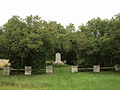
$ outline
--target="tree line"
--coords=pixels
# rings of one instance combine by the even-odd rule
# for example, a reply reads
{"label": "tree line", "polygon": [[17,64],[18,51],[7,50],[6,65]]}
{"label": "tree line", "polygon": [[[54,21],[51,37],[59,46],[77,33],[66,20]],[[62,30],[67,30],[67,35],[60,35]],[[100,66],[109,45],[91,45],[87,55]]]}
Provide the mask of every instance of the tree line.
{"label": "tree line", "polygon": [[104,66],[112,66],[120,63],[120,14],[116,14],[116,15],[109,20],[110,19],[107,19],[95,18],[89,21],[85,24],[80,25],[78,29],[76,29],[73,23],[71,23],[65,27],[59,23],[55,21],[51,21],[47,22],[48,21],[43,20],[38,16],[34,16],[30,15],[23,19],[18,16],[14,16],[7,21],[1,28],[0,26],[0,58],[4,58],[9,59],[10,63],[13,68],[24,68],[24,66],[32,66],[35,70],[36,73],[41,73],[46,64],[46,61],[54,60],[55,53],[59,52],[60,53],[62,54],[62,60],[66,60],[66,63],[72,65],[78,65],[81,67],[90,67],[93,65],[101,64],[99,65]]}

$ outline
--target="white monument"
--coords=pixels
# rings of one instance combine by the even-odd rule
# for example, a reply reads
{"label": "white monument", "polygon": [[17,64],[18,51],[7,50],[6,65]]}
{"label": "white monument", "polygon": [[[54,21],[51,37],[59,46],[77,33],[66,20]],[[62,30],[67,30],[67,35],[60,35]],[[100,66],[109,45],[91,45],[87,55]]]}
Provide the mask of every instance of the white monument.
{"label": "white monument", "polygon": [[56,61],[52,64],[57,65],[64,65],[64,64],[61,60],[61,54],[60,53],[56,53],[55,60]]}

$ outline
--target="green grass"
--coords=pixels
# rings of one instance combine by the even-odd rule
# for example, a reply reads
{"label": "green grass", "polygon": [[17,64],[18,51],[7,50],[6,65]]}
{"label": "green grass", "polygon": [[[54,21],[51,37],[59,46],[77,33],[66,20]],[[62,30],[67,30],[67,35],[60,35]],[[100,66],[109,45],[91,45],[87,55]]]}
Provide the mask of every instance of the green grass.
{"label": "green grass", "polygon": [[18,75],[4,76],[2,75],[2,71],[0,71],[0,90],[120,90],[120,73],[112,72],[108,71],[110,72],[105,71],[107,72],[94,73],[92,72],[85,72],[71,73],[69,67],[55,67],[54,69],[54,73],[52,74],[34,75],[30,76]]}

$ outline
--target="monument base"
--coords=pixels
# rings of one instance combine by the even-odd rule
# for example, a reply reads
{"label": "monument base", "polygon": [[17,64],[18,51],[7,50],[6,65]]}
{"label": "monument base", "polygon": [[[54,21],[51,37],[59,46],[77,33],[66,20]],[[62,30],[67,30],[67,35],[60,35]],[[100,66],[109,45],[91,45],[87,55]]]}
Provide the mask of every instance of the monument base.
{"label": "monument base", "polygon": [[65,64],[61,61],[62,62],[56,62],[56,61],[52,64],[55,65],[63,65]]}

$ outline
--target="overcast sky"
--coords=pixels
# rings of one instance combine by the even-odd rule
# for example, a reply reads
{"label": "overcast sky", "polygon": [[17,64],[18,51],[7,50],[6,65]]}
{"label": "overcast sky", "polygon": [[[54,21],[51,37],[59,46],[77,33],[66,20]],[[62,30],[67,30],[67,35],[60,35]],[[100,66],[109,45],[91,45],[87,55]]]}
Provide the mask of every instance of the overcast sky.
{"label": "overcast sky", "polygon": [[57,22],[62,24],[63,25],[68,25],[69,23],[73,23],[77,26],[81,25],[81,23],[85,23],[89,20],[93,18],[99,17],[103,19],[107,18],[109,19],[113,16],[118,13],[120,13],[120,0],[0,0],[0,26],[1,26],[5,23],[6,23],[8,19],[10,19],[13,15],[17,15],[23,18],[30,15],[39,15],[43,19],[47,21],[57,21]]}

